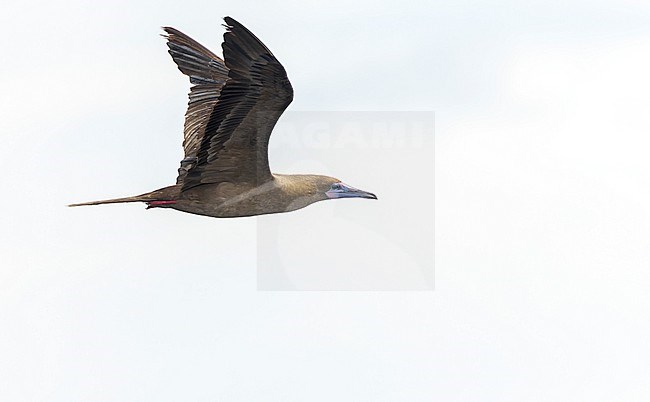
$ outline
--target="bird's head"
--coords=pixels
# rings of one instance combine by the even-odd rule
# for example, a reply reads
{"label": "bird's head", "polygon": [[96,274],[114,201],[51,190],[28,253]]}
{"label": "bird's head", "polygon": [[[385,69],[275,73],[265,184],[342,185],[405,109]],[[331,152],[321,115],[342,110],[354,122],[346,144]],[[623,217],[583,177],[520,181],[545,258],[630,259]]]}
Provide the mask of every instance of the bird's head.
{"label": "bird's head", "polygon": [[360,198],[377,199],[375,194],[358,189],[348,185],[335,178],[323,176],[319,184],[319,188],[327,199],[348,198]]}
{"label": "bird's head", "polygon": [[313,203],[329,199],[344,198],[359,198],[378,199],[374,194],[360,190],[345,184],[336,178],[319,175],[290,175],[274,174],[275,181],[270,184],[274,188],[278,188],[282,189],[284,200],[289,204],[282,206],[282,212],[291,211],[302,208]]}

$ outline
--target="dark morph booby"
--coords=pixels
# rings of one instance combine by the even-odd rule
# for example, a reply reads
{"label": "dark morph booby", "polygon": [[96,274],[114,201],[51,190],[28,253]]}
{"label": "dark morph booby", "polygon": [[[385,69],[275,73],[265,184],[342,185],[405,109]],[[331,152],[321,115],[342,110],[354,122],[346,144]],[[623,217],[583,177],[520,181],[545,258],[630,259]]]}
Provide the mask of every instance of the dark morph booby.
{"label": "dark morph booby", "polygon": [[268,162],[268,142],[274,126],[293,98],[293,90],[284,68],[265,45],[246,28],[230,17],[225,17],[226,29],[223,45],[223,60],[191,38],[176,29],[168,27],[163,28],[170,54],[181,72],[190,77],[189,107],[186,113],[183,144],[185,156],[178,171],[177,181],[174,185],[137,196],[75,204],[69,206],[132,202],[146,202],[149,208],[162,207],[190,213],[215,217],[239,217],[293,211],[322,200],[355,197],[376,199],[375,195],[344,184],[335,178],[318,175],[293,175],[271,174]]}

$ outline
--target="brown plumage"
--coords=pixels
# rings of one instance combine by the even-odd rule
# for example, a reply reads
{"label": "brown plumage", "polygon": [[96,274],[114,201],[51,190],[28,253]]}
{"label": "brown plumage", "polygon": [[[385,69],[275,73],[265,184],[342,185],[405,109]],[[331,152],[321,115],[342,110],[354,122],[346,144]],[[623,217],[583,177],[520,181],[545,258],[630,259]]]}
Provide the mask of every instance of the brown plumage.
{"label": "brown plumage", "polygon": [[350,187],[331,177],[315,175],[283,175],[271,173],[268,161],[268,142],[274,126],[293,98],[293,90],[283,67],[264,44],[242,25],[230,17],[225,17],[226,29],[223,45],[223,60],[191,38],[176,29],[168,27],[163,28],[170,54],[181,72],[190,78],[191,86],[184,128],[184,157],[178,170],[177,184],[137,196],[75,204],[69,206],[95,205],[108,203],[145,202],[149,208],[160,207],[214,217],[238,217],[292,211],[324,199],[357,197],[377,199],[373,194]]}

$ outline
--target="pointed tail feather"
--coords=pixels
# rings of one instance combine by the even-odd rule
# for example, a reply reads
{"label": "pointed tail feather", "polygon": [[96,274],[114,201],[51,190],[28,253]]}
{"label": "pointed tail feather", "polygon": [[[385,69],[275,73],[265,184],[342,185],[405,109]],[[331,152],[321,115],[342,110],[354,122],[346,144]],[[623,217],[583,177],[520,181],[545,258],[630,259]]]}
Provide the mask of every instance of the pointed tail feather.
{"label": "pointed tail feather", "polygon": [[68,207],[86,206],[93,205],[107,204],[116,203],[142,202],[152,201],[147,197],[141,196],[132,196],[134,197],[114,198],[116,199],[100,200],[81,203],[69,204]]}
{"label": "pointed tail feather", "polygon": [[105,204],[118,203],[141,202],[160,202],[167,203],[171,201],[176,201],[180,187],[177,185],[173,185],[147,193],[135,196],[111,199],[71,204],[67,206],[71,207],[84,206]]}

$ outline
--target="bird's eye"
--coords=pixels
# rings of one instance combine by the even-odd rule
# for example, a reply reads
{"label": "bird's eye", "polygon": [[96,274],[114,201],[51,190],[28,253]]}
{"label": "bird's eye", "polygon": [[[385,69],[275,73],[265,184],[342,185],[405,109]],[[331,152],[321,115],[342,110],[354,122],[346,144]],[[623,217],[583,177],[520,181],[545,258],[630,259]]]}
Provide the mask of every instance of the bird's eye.
{"label": "bird's eye", "polygon": [[334,190],[340,190],[341,188],[340,184],[336,183],[334,184],[332,184],[331,188]]}

